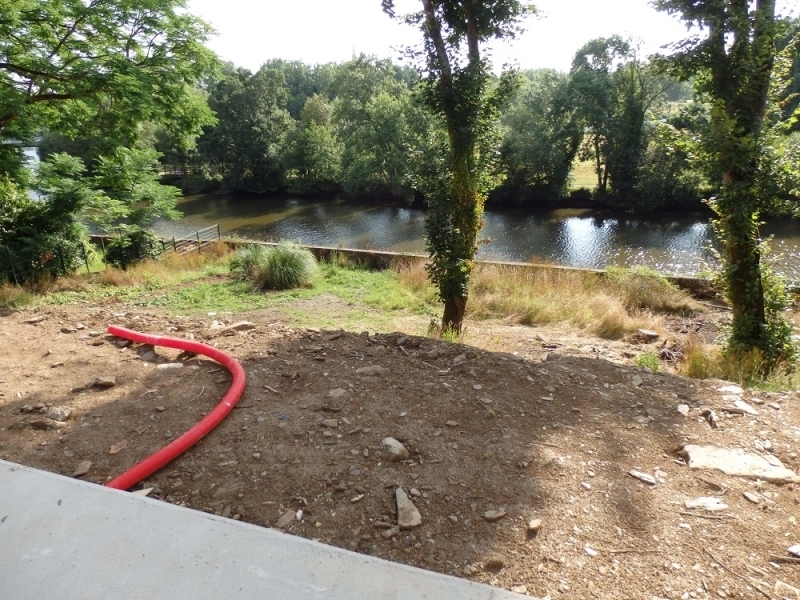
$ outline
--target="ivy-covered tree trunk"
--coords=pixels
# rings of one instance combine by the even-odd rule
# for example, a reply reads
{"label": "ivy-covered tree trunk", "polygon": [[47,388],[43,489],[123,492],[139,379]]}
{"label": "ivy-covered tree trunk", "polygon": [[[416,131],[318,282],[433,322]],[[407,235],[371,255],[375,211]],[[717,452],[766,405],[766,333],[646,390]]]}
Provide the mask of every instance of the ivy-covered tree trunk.
{"label": "ivy-covered tree trunk", "polygon": [[[426,220],[426,243],[431,259],[428,269],[432,282],[438,286],[440,299],[444,304],[442,330],[461,333],[476,249],[477,235],[482,225],[484,194],[491,178],[493,149],[497,146],[493,130],[501,107],[516,88],[516,77],[505,73],[493,87],[488,62],[481,58],[480,43],[493,38],[514,37],[522,17],[532,11],[532,7],[518,0],[421,0],[421,12],[406,16],[405,21],[420,26],[423,34],[427,76],[421,84],[421,96],[425,105],[440,118],[447,132],[448,143],[441,169],[422,185],[430,208]],[[382,0],[384,10],[394,17],[394,0]]]}

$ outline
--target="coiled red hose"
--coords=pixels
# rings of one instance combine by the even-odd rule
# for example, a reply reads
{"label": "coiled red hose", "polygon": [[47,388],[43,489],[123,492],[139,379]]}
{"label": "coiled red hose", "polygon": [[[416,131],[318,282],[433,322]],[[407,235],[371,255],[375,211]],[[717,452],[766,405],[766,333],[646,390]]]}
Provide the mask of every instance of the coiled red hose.
{"label": "coiled red hose", "polygon": [[202,343],[189,340],[149,335],[112,325],[108,327],[108,333],[136,342],[173,348],[207,356],[225,366],[232,373],[233,379],[231,387],[216,407],[192,428],[169,444],[107,483],[106,487],[123,490],[128,489],[164,466],[190,448],[217,426],[235,406],[244,390],[246,379],[244,370],[238,361],[217,349]]}

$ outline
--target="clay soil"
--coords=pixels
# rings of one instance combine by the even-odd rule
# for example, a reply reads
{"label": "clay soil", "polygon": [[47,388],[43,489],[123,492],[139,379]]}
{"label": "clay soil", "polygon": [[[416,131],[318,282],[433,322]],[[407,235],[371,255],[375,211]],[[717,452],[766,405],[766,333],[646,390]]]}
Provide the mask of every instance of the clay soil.
{"label": "clay soil", "polygon": [[[781,582],[800,587],[800,564],[775,560],[800,540],[797,488],[690,470],[678,452],[688,442],[774,454],[790,469],[800,469],[796,446],[800,438],[798,393],[742,393],[758,415],[725,414],[720,380],[696,381],[634,367],[629,357],[696,330],[713,338],[712,316],[671,322],[657,343],[611,342],[583,336],[564,327],[532,328],[495,322],[469,323],[469,346],[400,333],[368,333],[288,327],[277,313],[265,311],[231,315],[175,315],[122,305],[92,303],[15,312],[0,317],[0,458],[73,477],[80,462],[92,462],[83,479],[102,485],[187,430],[214,406],[231,384],[228,372],[207,358],[179,356],[177,351],[123,343],[104,332],[110,323],[158,335],[195,338],[226,351],[241,362],[248,376],[245,394],[225,421],[192,449],[133,489],[153,488],[149,497],[299,535],[348,549],[541,597],[562,598],[794,598]],[[397,532],[395,488],[403,487],[422,514],[421,527]],[[702,496],[719,497],[729,508],[716,512],[685,509],[684,501]],[[392,463],[381,440],[396,437],[410,452],[408,459]],[[336,316],[336,301],[323,298],[296,309]],[[62,424],[45,420],[49,407],[69,407],[74,413]],[[716,430],[701,415],[703,407],[713,407],[720,419]],[[628,471],[639,470],[656,478],[655,486],[636,480]],[[115,377],[115,386],[81,388],[103,377]],[[246,319],[256,328],[237,332],[226,326]],[[356,369],[374,364],[384,368],[377,374],[359,374]],[[405,330],[418,333],[425,326],[411,320]],[[537,533],[527,529],[532,519],[542,520]],[[486,511],[499,511],[500,520],[488,521]],[[759,505],[747,500],[744,491],[757,494]],[[689,405],[688,417],[677,411],[679,404]],[[181,368],[158,368],[179,361]]]}

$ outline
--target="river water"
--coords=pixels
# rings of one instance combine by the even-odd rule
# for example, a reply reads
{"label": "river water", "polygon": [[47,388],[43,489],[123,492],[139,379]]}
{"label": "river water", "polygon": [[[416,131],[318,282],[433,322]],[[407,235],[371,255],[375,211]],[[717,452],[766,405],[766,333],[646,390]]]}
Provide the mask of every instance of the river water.
{"label": "river water", "polygon": [[[646,266],[667,274],[696,275],[716,266],[713,249],[715,239],[706,214],[677,214],[649,216],[583,209],[556,209],[532,214],[520,210],[486,211],[481,238],[488,238],[488,243],[479,245],[479,258],[528,262],[546,262],[578,267],[601,268],[608,266]],[[294,240],[309,245],[424,253],[424,210],[401,205],[367,204],[338,199],[306,200],[287,198],[237,197],[226,195],[203,195],[184,198],[178,206],[185,216],[178,222],[158,222],[154,228],[160,234],[169,236],[186,234],[197,229],[219,223],[222,234],[267,241]],[[761,228],[762,237],[772,236],[773,254],[778,255],[775,269],[793,281],[800,281],[800,221],[771,222]]]}

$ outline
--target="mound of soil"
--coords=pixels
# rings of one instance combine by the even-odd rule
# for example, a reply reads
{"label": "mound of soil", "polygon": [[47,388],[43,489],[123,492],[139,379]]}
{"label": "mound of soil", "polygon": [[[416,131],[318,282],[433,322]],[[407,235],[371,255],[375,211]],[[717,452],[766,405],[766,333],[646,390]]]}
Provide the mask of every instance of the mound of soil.
{"label": "mound of soil", "polygon": [[[231,376],[212,361],[162,348],[129,344],[104,333],[108,323],[155,334],[198,339],[230,353],[243,364],[248,378],[246,392],[228,418],[198,445],[138,486],[155,498],[420,567],[470,578],[534,596],[557,598],[722,598],[791,597],[800,585],[800,564],[773,558],[788,557],[787,548],[800,541],[797,485],[753,481],[710,470],[691,470],[679,452],[685,444],[740,448],[797,470],[800,427],[797,394],[752,393],[722,388],[725,382],[689,380],[632,366],[629,358],[646,348],[658,352],[661,342],[615,343],[583,337],[562,328],[528,328],[499,323],[469,324],[473,347],[399,333],[381,334],[290,328],[265,311],[235,316],[254,325],[232,328],[234,316],[176,316],[122,306],[90,304],[11,313],[0,319],[0,456],[5,459],[102,484],[174,439],[204,416],[227,391]],[[396,489],[402,488],[419,511],[422,524],[409,530],[397,528]],[[726,507],[721,510],[687,509],[697,497],[714,497]],[[703,329],[703,322],[673,322],[675,333]],[[393,438],[407,450],[395,456],[384,439]],[[733,401],[746,401],[754,414],[734,409]],[[632,470],[649,476],[650,484],[630,474]],[[703,413],[714,409],[716,429]]]}

